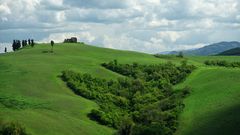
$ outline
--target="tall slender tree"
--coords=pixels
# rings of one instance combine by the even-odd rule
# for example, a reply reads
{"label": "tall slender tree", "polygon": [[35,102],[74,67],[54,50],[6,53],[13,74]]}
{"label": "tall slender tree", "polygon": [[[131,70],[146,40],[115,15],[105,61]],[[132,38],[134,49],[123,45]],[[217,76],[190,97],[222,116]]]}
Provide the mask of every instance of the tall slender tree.
{"label": "tall slender tree", "polygon": [[17,50],[16,49],[16,45],[14,44],[16,44],[15,41],[16,40],[13,40],[12,47],[13,51]]}
{"label": "tall slender tree", "polygon": [[21,48],[21,41],[19,40],[13,40],[13,44],[12,45],[13,51],[15,51]]}
{"label": "tall slender tree", "polygon": [[26,46],[27,46],[27,40],[24,41]]}
{"label": "tall slender tree", "polygon": [[35,44],[33,39],[31,39],[31,45],[33,48]]}
{"label": "tall slender tree", "polygon": [[28,45],[31,45],[31,41],[32,40],[28,39]]}
{"label": "tall slender tree", "polygon": [[52,49],[51,47],[51,52],[53,52],[54,41],[52,39],[51,41],[51,45]]}
{"label": "tall slender tree", "polygon": [[26,41],[22,40],[22,47],[25,47],[25,42]]}
{"label": "tall slender tree", "polygon": [[17,40],[17,49],[20,49],[21,47],[21,41],[19,40]]}

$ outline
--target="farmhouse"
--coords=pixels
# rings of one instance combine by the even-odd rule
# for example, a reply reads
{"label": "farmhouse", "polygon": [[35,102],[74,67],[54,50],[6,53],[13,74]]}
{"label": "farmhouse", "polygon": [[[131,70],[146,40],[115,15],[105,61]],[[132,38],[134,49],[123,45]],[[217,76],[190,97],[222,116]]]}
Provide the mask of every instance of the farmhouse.
{"label": "farmhouse", "polygon": [[65,38],[64,43],[77,43],[77,38],[76,37],[72,37],[70,39],[66,39]]}

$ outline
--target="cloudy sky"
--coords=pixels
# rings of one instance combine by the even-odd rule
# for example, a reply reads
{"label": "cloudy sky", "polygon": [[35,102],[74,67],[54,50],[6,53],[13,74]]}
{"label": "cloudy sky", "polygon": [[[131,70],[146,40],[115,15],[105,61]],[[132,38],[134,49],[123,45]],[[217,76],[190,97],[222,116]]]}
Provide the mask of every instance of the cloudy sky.
{"label": "cloudy sky", "polygon": [[62,42],[65,37],[77,36],[79,40],[93,45],[117,49],[141,51],[141,52],[152,53],[180,49],[186,49],[200,47],[207,44],[223,41],[240,41],[240,0],[0,0],[0,43],[8,43],[15,39],[23,39],[31,37],[40,42],[48,42],[53,39],[58,42]]}

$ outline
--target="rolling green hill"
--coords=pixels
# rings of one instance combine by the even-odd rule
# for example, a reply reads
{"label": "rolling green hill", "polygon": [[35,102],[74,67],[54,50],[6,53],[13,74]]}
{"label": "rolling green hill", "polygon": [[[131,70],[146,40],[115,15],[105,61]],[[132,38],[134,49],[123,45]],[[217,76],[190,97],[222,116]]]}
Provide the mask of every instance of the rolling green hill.
{"label": "rolling green hill", "polygon": [[234,48],[223,52],[218,54],[218,55],[227,56],[240,56],[240,48],[238,47],[239,48]]}
{"label": "rolling green hill", "polygon": [[176,87],[181,87],[185,85],[190,85],[193,89],[193,91],[189,97],[185,101],[185,108],[180,118],[180,125],[179,129],[176,134],[179,135],[238,135],[240,131],[239,127],[240,117],[239,115],[240,111],[239,103],[240,97],[240,87],[239,83],[240,75],[240,69],[212,68],[200,68],[188,78],[188,80]]}
{"label": "rolling green hill", "polygon": [[[208,45],[205,46],[201,48],[189,50],[183,50],[184,55],[195,56],[201,56],[216,55],[220,53],[228,50],[231,49],[235,48],[240,47],[240,43],[236,41],[231,41],[233,42],[221,42]],[[174,51],[170,52],[167,52],[167,54],[177,54],[180,52],[178,51]]]}
{"label": "rolling green hill", "polygon": [[[128,63],[137,62],[143,64],[155,64],[170,61],[177,63],[181,61],[177,58],[171,59],[159,58],[146,54],[128,51],[123,51],[101,48],[80,44],[55,44],[54,53],[48,53],[51,47],[43,44],[44,45],[38,45],[33,48],[26,48],[13,53],[1,54],[0,57],[0,120],[5,121],[18,121],[26,127],[27,132],[36,135],[55,135],[53,134],[64,135],[109,135],[114,133],[113,129],[101,125],[89,119],[87,116],[91,109],[98,108],[97,104],[91,101],[74,94],[59,77],[62,71],[68,69],[82,73],[89,73],[93,76],[108,79],[114,79],[121,76],[102,67],[100,64],[106,62],[116,59],[121,63]],[[216,67],[206,67],[203,63],[204,60],[211,59],[223,59],[233,61],[240,61],[240,57],[207,56],[209,57],[189,57],[189,62],[200,67],[184,82],[176,87],[182,87],[187,85],[193,88],[192,94],[184,101],[186,105],[184,111],[181,115],[180,120],[180,127],[176,134],[180,135],[193,134],[203,134],[209,133],[213,134],[226,133],[234,134],[238,129],[236,128],[240,122],[238,104],[240,99],[239,92],[240,87],[239,82],[240,69],[231,69]]]}
{"label": "rolling green hill", "polygon": [[0,119],[7,121],[18,121],[24,125],[30,133],[40,135],[44,134],[47,135],[60,134],[64,135],[69,134],[82,134],[91,135],[98,134],[100,135],[113,133],[113,129],[102,126],[91,120],[87,117],[87,113],[93,108],[97,108],[97,105],[93,102],[80,97],[76,95],[69,89],[65,85],[59,76],[63,70],[70,69],[75,71],[84,73],[86,72],[98,77],[107,78],[115,78],[121,75],[111,72],[100,66],[101,63],[115,59],[119,59],[119,61],[128,63],[135,61],[143,63],[157,63],[162,62],[160,59],[154,58],[154,56],[139,53],[123,51],[118,51],[77,44],[65,44],[63,45],[55,45],[54,49],[55,53],[47,53],[50,49],[50,45],[40,45],[33,48],[27,48],[13,53],[3,54],[0,57],[0,109]]}

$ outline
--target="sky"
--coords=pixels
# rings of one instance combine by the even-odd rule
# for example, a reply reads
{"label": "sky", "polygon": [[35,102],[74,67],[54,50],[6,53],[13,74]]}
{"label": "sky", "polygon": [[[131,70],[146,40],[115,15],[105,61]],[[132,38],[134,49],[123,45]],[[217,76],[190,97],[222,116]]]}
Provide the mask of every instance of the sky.
{"label": "sky", "polygon": [[11,43],[13,39],[24,39],[33,38],[39,42],[50,42],[51,39],[57,42],[61,42],[65,39],[73,36],[77,37],[79,41],[87,43],[92,45],[109,48],[138,51],[148,53],[156,53],[165,51],[189,49],[194,48],[198,48],[208,44],[224,41],[240,41],[240,0],[0,0],[0,47],[7,43]]}

